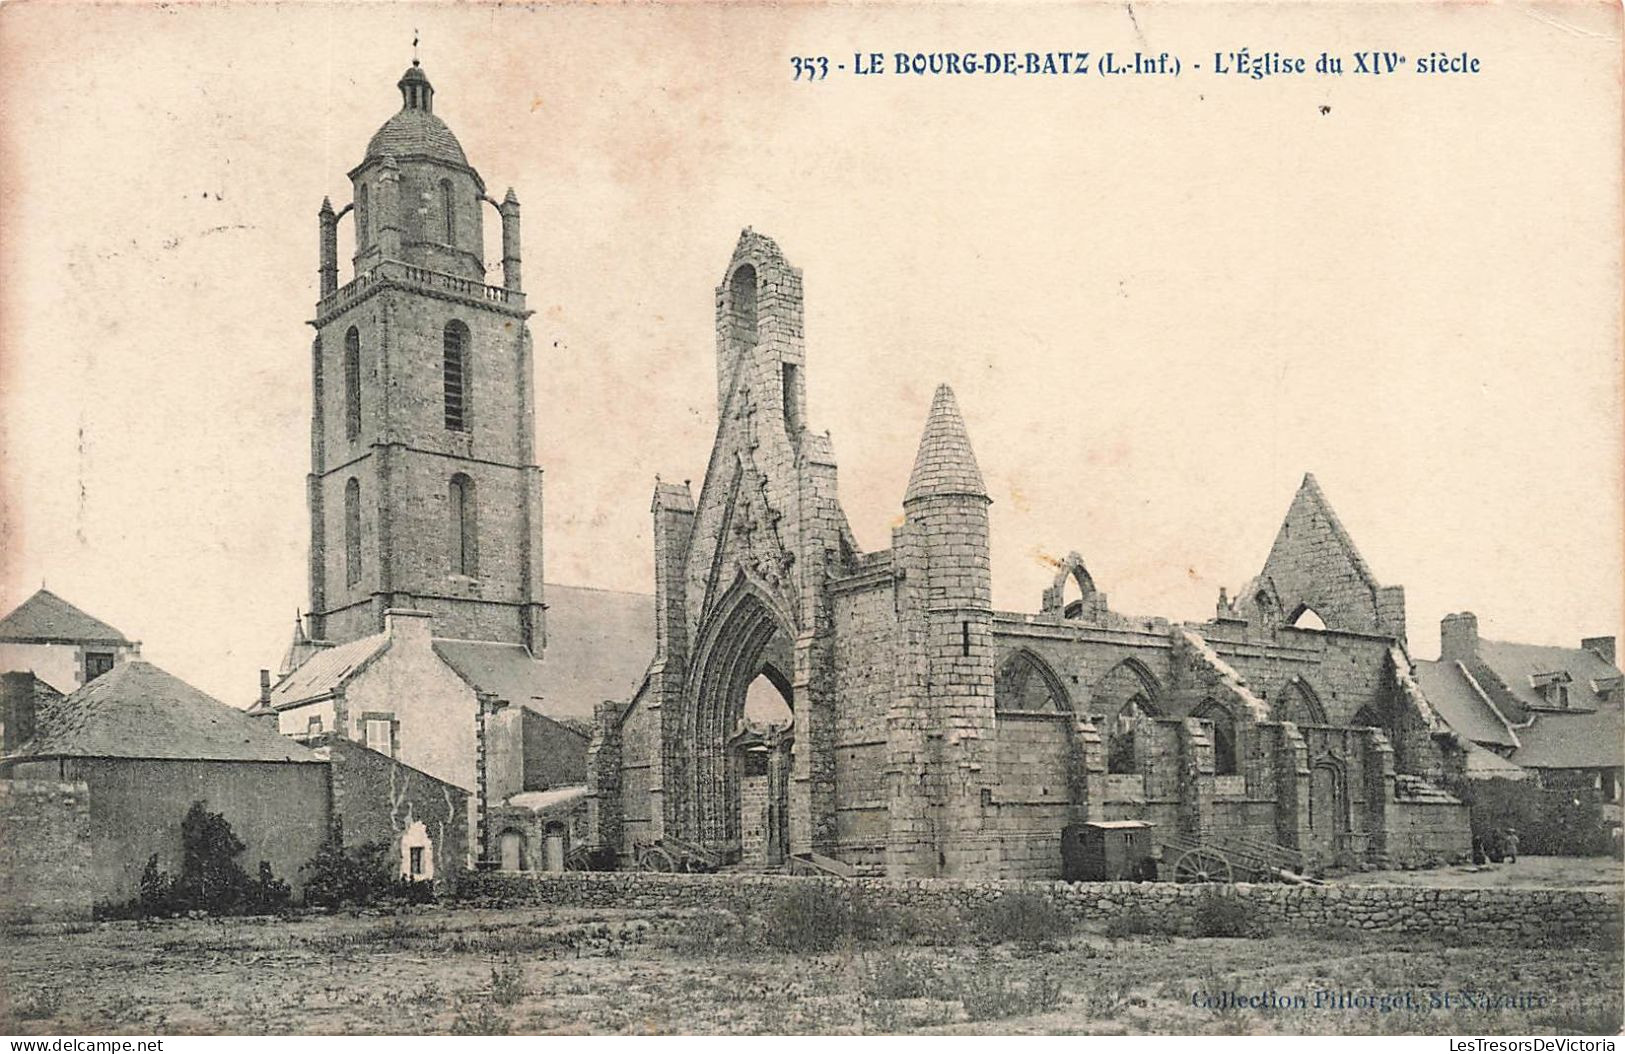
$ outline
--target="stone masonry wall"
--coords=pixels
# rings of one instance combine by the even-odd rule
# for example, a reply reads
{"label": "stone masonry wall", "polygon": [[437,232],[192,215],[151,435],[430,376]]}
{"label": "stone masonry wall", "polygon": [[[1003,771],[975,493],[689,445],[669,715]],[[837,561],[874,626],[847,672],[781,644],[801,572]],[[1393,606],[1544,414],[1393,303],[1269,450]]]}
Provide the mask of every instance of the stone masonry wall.
{"label": "stone masonry wall", "polygon": [[96,899],[90,843],[89,789],[84,782],[69,783],[46,780],[0,779],[0,917],[32,920],[43,918],[89,919]]}
{"label": "stone masonry wall", "polygon": [[545,876],[479,874],[464,885],[464,897],[478,903],[542,903],[565,906],[759,911],[775,897],[803,885],[818,885],[863,896],[871,903],[898,908],[955,911],[970,917],[1005,895],[1026,894],[1047,898],[1078,921],[1105,921],[1134,911],[1180,926],[1191,924],[1201,900],[1215,890],[1253,906],[1261,920],[1288,931],[1335,927],[1406,933],[1466,932],[1512,940],[1593,936],[1619,926],[1621,896],[1617,891],[1505,889],[1429,889],[1405,886],[1182,885],[1169,883],[1082,883],[937,879],[828,879],[759,874],[714,875],[572,872]]}
{"label": "stone masonry wall", "polygon": [[390,859],[406,874],[408,859],[402,846],[421,845],[432,855],[432,866],[425,868],[440,892],[452,890],[470,862],[468,834],[468,792],[339,735],[330,734],[322,741],[330,751],[331,806],[333,819],[340,827],[346,845],[355,846],[382,841],[390,846]]}

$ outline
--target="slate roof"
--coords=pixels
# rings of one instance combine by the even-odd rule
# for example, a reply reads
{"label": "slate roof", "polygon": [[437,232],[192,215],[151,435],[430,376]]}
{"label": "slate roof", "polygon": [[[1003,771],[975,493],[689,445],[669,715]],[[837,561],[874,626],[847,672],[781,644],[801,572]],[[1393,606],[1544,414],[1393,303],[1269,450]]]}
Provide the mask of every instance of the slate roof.
{"label": "slate roof", "polygon": [[1539,709],[1547,705],[1531,680],[1538,675],[1565,672],[1573,678],[1568,692],[1571,707],[1588,708],[1606,706],[1592,688],[1592,681],[1621,676],[1617,668],[1589,649],[1512,643],[1479,639],[1477,651],[1478,658],[1499,676],[1520,704],[1531,709]]}
{"label": "slate roof", "polygon": [[[1511,759],[1524,767],[1556,769],[1625,766],[1625,701],[1618,697],[1608,702],[1593,689],[1593,682],[1619,677],[1619,669],[1589,649],[1514,643],[1479,639],[1477,653],[1480,663],[1496,676],[1513,699],[1526,710],[1527,727],[1514,727],[1521,745]],[[1533,682],[1541,675],[1567,673],[1570,711],[1550,710]]]}
{"label": "slate roof", "polygon": [[1443,719],[1457,732],[1472,742],[1507,747],[1518,746],[1518,741],[1487,699],[1476,689],[1459,663],[1452,661],[1418,661],[1414,663],[1415,676],[1427,699]]}
{"label": "slate roof", "polygon": [[[1417,679],[1428,699],[1451,726],[1473,742],[1515,747],[1508,760],[1525,768],[1558,769],[1625,766],[1625,699],[1606,700],[1594,690],[1593,683],[1619,677],[1619,669],[1589,649],[1525,644],[1479,639],[1472,677],[1460,662],[1416,662]],[[1551,710],[1535,684],[1536,680],[1551,674],[1567,674],[1571,710]],[[1497,716],[1498,711],[1511,725],[1510,731]],[[1478,758],[1480,770],[1489,762]],[[1469,772],[1475,769],[1469,754]]]}
{"label": "slate roof", "polygon": [[399,83],[403,93],[403,107],[379,128],[369,142],[365,156],[368,161],[386,156],[421,155],[463,166],[468,166],[467,158],[456,137],[442,120],[426,108],[412,106],[406,100],[406,85],[410,83],[420,84],[432,91],[432,86],[422,68],[414,63],[403,75]]}
{"label": "slate roof", "polygon": [[541,666],[541,712],[556,720],[591,722],[595,706],[605,700],[628,701],[638,686],[655,654],[655,608],[653,595],[550,584],[545,586],[547,641]]}
{"label": "slate roof", "polygon": [[1542,712],[1535,714],[1533,724],[1517,732],[1522,745],[1512,756],[1512,760],[1525,767],[1554,769],[1619,767],[1625,764],[1625,717],[1619,704],[1602,704],[1596,712],[1579,713]]}
{"label": "slate roof", "polygon": [[523,645],[495,642],[434,638],[433,645],[435,652],[467,682],[478,690],[494,696],[511,704],[528,705],[541,699],[541,682],[540,665]]}
{"label": "slate roof", "polygon": [[269,762],[320,762],[315,754],[236,709],[209,696],[147,661],[127,660],[65,698],[50,701],[38,710],[35,735],[14,757],[88,757]]}
{"label": "slate roof", "polygon": [[466,156],[457,138],[443,121],[431,112],[418,109],[402,109],[385,122],[370,139],[365,156],[367,161],[389,155],[400,157],[408,155],[422,155],[463,166],[469,165]]}
{"label": "slate roof", "polygon": [[90,642],[123,645],[133,645],[119,630],[87,613],[45,589],[41,589],[0,620],[0,641],[12,643]]}
{"label": "slate roof", "polygon": [[[546,584],[547,643],[543,660],[539,661],[522,645],[499,642],[433,638],[434,651],[471,686],[515,705],[523,705],[589,735],[594,708],[603,699],[629,700],[654,656],[654,597],[648,594]],[[278,708],[326,697],[338,690],[389,647],[388,635],[379,633],[318,652],[273,688],[270,701]]]}
{"label": "slate roof", "polygon": [[1465,766],[1467,777],[1479,779],[1498,778],[1521,780],[1532,778],[1531,771],[1508,759],[1504,758],[1485,747],[1469,742],[1467,745]]}
{"label": "slate roof", "polygon": [[319,651],[274,686],[271,693],[271,705],[275,708],[326,697],[345,684],[388,646],[390,639],[383,633],[378,633]]}

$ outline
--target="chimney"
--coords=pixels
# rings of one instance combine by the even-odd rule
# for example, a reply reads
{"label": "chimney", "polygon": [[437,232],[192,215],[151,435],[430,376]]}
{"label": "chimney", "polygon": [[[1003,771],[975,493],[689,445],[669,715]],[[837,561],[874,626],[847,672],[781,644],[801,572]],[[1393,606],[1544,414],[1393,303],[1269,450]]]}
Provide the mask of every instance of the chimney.
{"label": "chimney", "polygon": [[1478,626],[1476,615],[1470,612],[1445,615],[1441,622],[1441,658],[1446,661],[1472,661],[1476,656],[1478,648]]}
{"label": "chimney", "polygon": [[271,677],[269,669],[260,669],[260,693],[254,705],[246,711],[248,716],[263,720],[272,731],[279,731],[280,717],[271,705]]}
{"label": "chimney", "polygon": [[34,675],[30,671],[4,673],[0,678],[0,722],[3,726],[3,734],[0,738],[0,755],[9,755],[34,736],[36,724],[36,701],[34,689]]}
{"label": "chimney", "polygon": [[1581,647],[1592,652],[1612,665],[1616,664],[1615,637],[1611,636],[1586,638],[1581,641]]}
{"label": "chimney", "polygon": [[385,634],[392,641],[403,641],[420,642],[426,644],[430,642],[433,616],[431,612],[404,608],[392,608],[385,611]]}

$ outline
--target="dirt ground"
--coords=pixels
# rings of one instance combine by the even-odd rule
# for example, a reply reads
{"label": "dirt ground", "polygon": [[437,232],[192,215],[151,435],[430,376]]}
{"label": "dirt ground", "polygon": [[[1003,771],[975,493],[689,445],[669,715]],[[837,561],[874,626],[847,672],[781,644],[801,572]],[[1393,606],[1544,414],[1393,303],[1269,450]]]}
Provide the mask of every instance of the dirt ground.
{"label": "dirt ground", "polygon": [[1456,866],[1417,871],[1383,871],[1354,873],[1338,880],[1358,884],[1411,885],[1439,888],[1547,888],[1590,889],[1625,887],[1625,863],[1608,857],[1554,857],[1526,856],[1513,863]]}
{"label": "dirt ground", "polygon": [[[529,908],[500,910],[427,906],[397,913],[41,926],[9,932],[0,973],[0,1032],[17,1034],[828,1033],[954,1032],[959,1033],[1617,1033],[1621,1023],[1622,962],[1617,939],[1590,947],[1519,948],[1326,933],[1237,938],[1109,937],[1100,927],[1037,943],[851,943],[817,954],[771,950],[750,939],[730,913]],[[1237,1009],[1221,993],[1238,993],[1253,1004]]]}

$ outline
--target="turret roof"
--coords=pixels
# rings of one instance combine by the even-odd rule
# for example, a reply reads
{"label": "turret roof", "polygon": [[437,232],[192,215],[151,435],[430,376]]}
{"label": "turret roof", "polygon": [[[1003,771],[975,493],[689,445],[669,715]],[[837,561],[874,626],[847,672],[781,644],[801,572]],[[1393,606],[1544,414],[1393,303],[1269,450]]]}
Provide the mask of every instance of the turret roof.
{"label": "turret roof", "polygon": [[947,384],[941,384],[936,391],[904,499],[905,503],[932,496],[971,496],[987,498],[987,491],[952,390]]}

